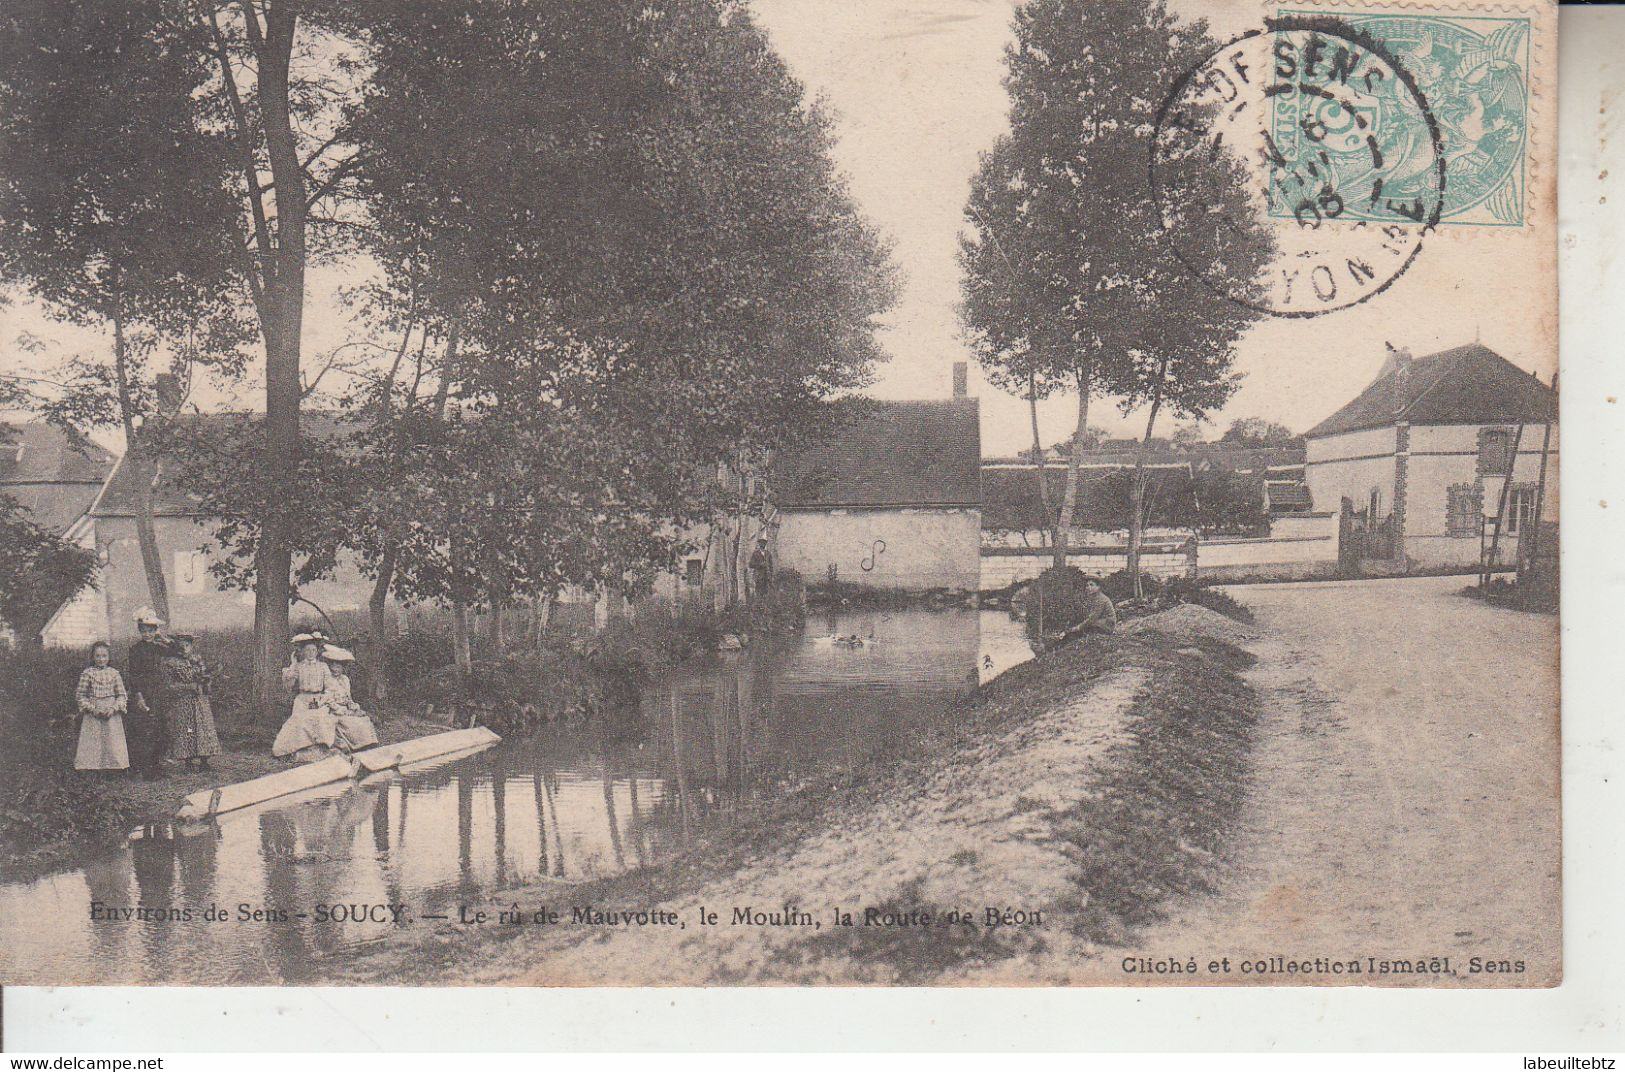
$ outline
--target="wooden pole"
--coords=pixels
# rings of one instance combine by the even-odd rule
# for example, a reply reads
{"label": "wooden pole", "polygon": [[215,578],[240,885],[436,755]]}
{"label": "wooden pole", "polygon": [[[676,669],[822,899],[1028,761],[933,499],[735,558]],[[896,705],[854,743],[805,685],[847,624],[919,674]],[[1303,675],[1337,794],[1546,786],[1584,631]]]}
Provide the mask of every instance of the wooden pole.
{"label": "wooden pole", "polygon": [[1525,426],[1524,422],[1520,420],[1512,442],[1506,475],[1498,498],[1495,529],[1492,535],[1489,554],[1482,567],[1480,588],[1486,588],[1495,567],[1500,539],[1503,529],[1506,509],[1515,473],[1517,459]]}

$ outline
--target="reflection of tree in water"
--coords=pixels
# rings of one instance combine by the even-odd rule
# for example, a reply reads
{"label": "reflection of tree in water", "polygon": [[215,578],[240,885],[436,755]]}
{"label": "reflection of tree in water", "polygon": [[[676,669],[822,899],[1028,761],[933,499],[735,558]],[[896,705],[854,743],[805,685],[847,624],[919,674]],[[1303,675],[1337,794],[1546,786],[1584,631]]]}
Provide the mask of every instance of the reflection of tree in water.
{"label": "reflection of tree in water", "polygon": [[[298,828],[287,810],[269,810],[259,815],[259,829],[265,880],[264,907],[285,909],[291,914],[298,910],[298,883],[296,863],[300,848]],[[269,921],[260,924],[266,940],[260,946],[267,971],[277,980],[288,981],[300,978],[309,956],[304,931],[293,918],[285,923]]]}
{"label": "reflection of tree in water", "polygon": [[175,843],[169,831],[158,824],[148,824],[141,836],[130,843],[139,904],[156,912],[154,917],[136,924],[140,929],[143,948],[144,978],[157,980],[169,977],[171,967],[176,961],[173,948],[176,924],[169,919],[168,909],[180,907],[174,899],[176,860]]}
{"label": "reflection of tree in water", "polygon": [[[114,910],[130,906],[130,885],[132,853],[128,850],[98,856],[84,867],[83,872],[91,900],[105,905]],[[121,924],[92,921],[90,925],[98,963],[110,965],[119,958],[132,932],[130,928]]]}

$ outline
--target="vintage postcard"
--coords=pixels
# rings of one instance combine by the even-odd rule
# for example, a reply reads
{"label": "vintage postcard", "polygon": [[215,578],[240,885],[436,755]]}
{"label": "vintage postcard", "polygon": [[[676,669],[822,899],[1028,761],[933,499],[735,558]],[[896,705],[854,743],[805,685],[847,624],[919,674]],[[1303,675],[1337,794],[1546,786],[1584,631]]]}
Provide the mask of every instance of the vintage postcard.
{"label": "vintage postcard", "polygon": [[1554,986],[1562,980],[1559,760],[1556,7],[1548,0],[594,0],[12,1],[0,25],[0,984]]}

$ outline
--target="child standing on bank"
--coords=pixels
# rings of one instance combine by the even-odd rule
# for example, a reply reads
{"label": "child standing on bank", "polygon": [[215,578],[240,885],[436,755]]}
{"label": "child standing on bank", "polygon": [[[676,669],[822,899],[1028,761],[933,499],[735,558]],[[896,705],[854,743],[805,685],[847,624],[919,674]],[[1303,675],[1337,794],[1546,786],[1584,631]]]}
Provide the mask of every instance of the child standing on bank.
{"label": "child standing on bank", "polygon": [[80,734],[75,759],[75,768],[81,770],[125,770],[130,765],[123,723],[128,704],[128,698],[122,677],[110,664],[110,648],[105,642],[97,642],[92,649],[92,665],[82,672],[76,695],[81,721]]}

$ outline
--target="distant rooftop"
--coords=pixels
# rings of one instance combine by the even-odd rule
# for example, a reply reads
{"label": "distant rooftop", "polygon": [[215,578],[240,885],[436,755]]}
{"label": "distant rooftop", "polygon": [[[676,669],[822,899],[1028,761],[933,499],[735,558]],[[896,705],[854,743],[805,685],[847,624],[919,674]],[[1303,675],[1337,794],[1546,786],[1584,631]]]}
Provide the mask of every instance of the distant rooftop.
{"label": "distant rooftop", "polygon": [[44,422],[0,423],[0,491],[26,507],[35,523],[58,535],[66,532],[90,506],[116,462],[115,455],[92,442]]}
{"label": "distant rooftop", "polygon": [[785,453],[775,466],[775,486],[781,507],[977,506],[981,500],[981,461],[979,411],[976,399],[960,398],[951,400],[863,402],[852,417],[815,442]]}

